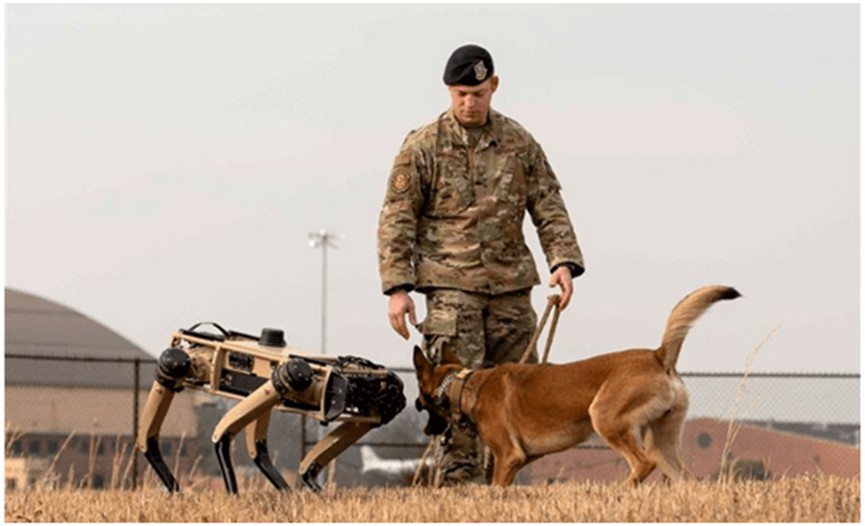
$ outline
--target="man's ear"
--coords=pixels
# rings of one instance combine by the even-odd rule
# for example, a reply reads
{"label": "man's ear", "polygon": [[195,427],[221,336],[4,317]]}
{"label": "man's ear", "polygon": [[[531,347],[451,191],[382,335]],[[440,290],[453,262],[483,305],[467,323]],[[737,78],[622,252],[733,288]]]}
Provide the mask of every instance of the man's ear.
{"label": "man's ear", "polygon": [[491,80],[491,85],[492,93],[495,93],[499,85],[499,77],[496,75],[494,75]]}
{"label": "man's ear", "polygon": [[419,346],[414,346],[413,361],[415,370],[420,373],[428,369],[431,365],[431,364]]}

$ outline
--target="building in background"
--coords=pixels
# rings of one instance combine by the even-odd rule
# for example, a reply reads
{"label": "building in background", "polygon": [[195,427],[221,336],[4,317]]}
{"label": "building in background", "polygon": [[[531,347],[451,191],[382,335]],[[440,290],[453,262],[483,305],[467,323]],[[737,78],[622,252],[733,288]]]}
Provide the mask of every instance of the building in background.
{"label": "building in background", "polygon": [[[133,438],[135,427],[135,386],[138,386],[138,407],[142,407],[151,386],[155,370],[154,359],[128,340],[85,315],[46,299],[7,288],[5,294],[5,475],[7,490],[43,483],[53,486],[75,485],[95,488],[128,487],[149,469],[143,458],[134,451]],[[167,462],[181,474],[191,470],[198,455],[195,441],[197,419],[193,397],[176,397],[162,429],[161,449]],[[136,359],[141,361],[136,371]]]}

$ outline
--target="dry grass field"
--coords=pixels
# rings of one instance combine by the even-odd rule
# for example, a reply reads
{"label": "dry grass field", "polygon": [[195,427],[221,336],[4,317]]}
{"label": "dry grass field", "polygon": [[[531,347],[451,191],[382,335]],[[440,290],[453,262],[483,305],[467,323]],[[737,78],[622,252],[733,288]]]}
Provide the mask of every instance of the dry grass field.
{"label": "dry grass field", "polygon": [[41,490],[10,492],[5,497],[5,522],[386,522],[860,522],[860,480],[825,476],[807,476],[770,481],[677,483],[673,484],[649,483],[633,490],[617,484],[569,483],[501,488],[480,486],[435,489],[421,488],[335,489],[316,494],[305,491],[281,493],[267,487],[230,497],[221,491],[188,489],[173,495],[152,486],[139,491]]}

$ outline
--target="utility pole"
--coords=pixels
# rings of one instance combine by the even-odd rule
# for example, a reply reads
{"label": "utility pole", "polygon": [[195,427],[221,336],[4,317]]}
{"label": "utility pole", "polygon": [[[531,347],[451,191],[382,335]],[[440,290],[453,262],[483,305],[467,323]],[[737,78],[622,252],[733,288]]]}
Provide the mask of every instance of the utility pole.
{"label": "utility pole", "polygon": [[[317,232],[311,232],[307,235],[309,239],[308,243],[310,248],[322,248],[322,254],[321,311],[321,337],[320,350],[322,355],[326,354],[327,303],[327,250],[329,247],[338,248],[335,243],[337,235],[324,230],[320,230]],[[333,484],[335,479],[335,472],[336,460],[334,459],[329,464],[328,469],[327,484]],[[306,417],[304,416],[302,424],[302,459],[305,454]],[[323,432],[320,428],[319,433],[319,439],[322,438]]]}

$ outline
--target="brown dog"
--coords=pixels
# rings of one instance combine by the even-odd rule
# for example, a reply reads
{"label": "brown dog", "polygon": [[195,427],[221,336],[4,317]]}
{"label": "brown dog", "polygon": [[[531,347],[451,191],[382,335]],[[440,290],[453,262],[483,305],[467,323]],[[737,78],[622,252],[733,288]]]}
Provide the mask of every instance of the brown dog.
{"label": "brown dog", "polygon": [[441,366],[434,366],[417,346],[414,350],[414,361],[419,387],[418,409],[427,409],[431,416],[426,431],[435,434],[443,431],[442,418],[456,424],[462,419],[475,426],[481,438],[494,455],[493,485],[510,485],[520,469],[530,462],[547,454],[567,449],[587,439],[594,430],[629,462],[631,472],[626,482],[635,485],[642,481],[658,466],[668,478],[694,477],[683,466],[679,457],[680,436],[688,405],[687,391],[675,367],[682,344],[693,322],[717,301],[741,296],[733,287],[707,286],[693,292],[678,303],[669,317],[661,345],[657,350],[638,349],[615,352],[567,364],[507,364],[484,370],[467,370],[450,350],[444,347]]}

